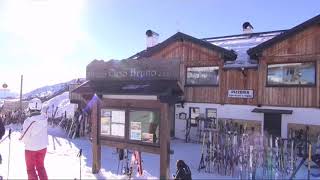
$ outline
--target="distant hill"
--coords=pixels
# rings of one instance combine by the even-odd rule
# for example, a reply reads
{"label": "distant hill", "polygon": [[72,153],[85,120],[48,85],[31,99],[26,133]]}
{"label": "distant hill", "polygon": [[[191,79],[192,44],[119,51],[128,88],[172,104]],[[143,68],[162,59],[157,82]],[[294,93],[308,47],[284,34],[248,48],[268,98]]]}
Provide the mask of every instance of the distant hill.
{"label": "distant hill", "polygon": [[19,95],[18,93],[12,92],[8,89],[0,89],[0,99],[12,99],[18,97]]}
{"label": "distant hill", "polygon": [[23,95],[23,99],[25,100],[29,100],[36,97],[40,98],[42,101],[46,101],[50,99],[67,91],[68,91],[68,85],[74,83],[78,82],[76,81],[84,82],[84,79],[73,79],[73,80],[66,82],[48,86],[46,86],[39,88],[36,89]]}

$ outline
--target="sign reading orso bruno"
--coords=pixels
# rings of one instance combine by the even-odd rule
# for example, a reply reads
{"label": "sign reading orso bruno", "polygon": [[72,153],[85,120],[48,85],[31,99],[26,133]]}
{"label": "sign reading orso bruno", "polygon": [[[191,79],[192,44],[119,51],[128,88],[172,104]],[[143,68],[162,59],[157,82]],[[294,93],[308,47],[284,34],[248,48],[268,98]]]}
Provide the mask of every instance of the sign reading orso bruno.
{"label": "sign reading orso bruno", "polygon": [[143,59],[138,60],[134,59],[129,59],[125,60],[117,61],[119,60],[101,61],[93,60],[87,67],[87,75],[86,79],[91,80],[179,80],[180,66],[180,61],[177,59]]}

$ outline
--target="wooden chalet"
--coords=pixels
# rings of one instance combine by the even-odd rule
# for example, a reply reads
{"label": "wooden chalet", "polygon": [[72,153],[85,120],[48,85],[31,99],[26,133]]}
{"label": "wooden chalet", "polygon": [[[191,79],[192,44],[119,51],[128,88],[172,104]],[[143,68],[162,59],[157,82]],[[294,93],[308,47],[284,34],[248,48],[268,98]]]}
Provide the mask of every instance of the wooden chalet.
{"label": "wooden chalet", "polygon": [[[161,165],[160,176],[163,178],[168,177],[168,166],[170,146],[169,129],[171,129],[171,136],[183,139],[185,135],[186,118],[194,118],[201,115],[207,116],[211,115],[221,120],[234,121],[247,124],[262,133],[266,131],[277,136],[287,137],[289,128],[303,128],[306,124],[316,136],[320,131],[320,74],[320,15],[319,15],[291,29],[256,33],[246,33],[237,35],[199,39],[180,32],[170,37],[166,40],[134,55],[121,63],[114,61],[94,61],[87,66],[87,82],[72,91],[78,94],[88,102],[95,94],[102,100],[94,105],[91,116],[93,124],[93,171],[97,172],[100,167],[100,144],[121,148],[126,148],[155,153],[160,153]],[[152,112],[159,112],[162,131],[159,144],[146,144],[139,141],[131,141],[130,111],[135,109],[145,110],[150,108]],[[123,139],[116,138],[101,134],[102,109],[121,110],[126,114],[124,126],[125,132]],[[177,72],[169,76],[172,79],[142,78],[135,78],[131,79],[123,72],[131,70],[122,67],[139,68],[152,71],[156,69],[170,73]],[[156,97],[152,99],[144,99],[150,95]],[[133,87],[146,87],[138,89]],[[121,72],[116,74],[111,72]]]}

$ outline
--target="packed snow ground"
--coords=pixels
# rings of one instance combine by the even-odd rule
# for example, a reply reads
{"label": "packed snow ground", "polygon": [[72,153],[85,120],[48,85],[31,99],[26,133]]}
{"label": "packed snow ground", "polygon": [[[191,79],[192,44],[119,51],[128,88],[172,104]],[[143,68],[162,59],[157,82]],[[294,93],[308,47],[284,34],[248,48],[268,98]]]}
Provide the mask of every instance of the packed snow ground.
{"label": "packed snow ground", "polygon": [[[49,144],[45,161],[45,165],[49,179],[80,179],[80,160],[77,156],[79,149],[83,149],[83,155],[81,158],[81,165],[82,179],[127,179],[126,176],[117,174],[118,164],[118,155],[116,152],[115,148],[110,148],[106,146],[102,146],[101,153],[101,171],[97,174],[92,174],[92,156],[91,143],[88,139],[84,138],[71,139],[67,137],[65,131],[57,127],[49,127],[48,131],[49,137]],[[20,137],[22,126],[20,125],[11,125],[6,127],[6,136],[10,128],[12,129],[11,142],[7,137],[0,145],[0,153],[2,156],[2,164],[0,164],[0,175],[4,177],[4,179],[27,179],[27,176],[24,157],[24,144],[17,139]],[[170,173],[175,175],[175,164],[178,159],[183,159],[190,167],[193,179],[231,179],[232,177],[221,176],[197,171],[200,160],[201,144],[185,143],[181,140],[171,140],[171,148],[174,152],[174,154],[170,156]],[[75,104],[70,104],[69,93],[66,92],[53,98],[43,104],[44,107],[48,107],[48,117],[57,106],[58,110],[56,117],[59,117],[63,115],[66,110],[68,118],[72,117],[75,109]],[[142,153],[143,166],[144,172],[143,177],[133,176],[137,179],[158,179],[160,168],[160,160],[159,155],[157,155],[146,153]],[[306,179],[307,175],[307,170],[305,166],[303,166],[296,177],[299,179]],[[10,144],[10,155],[9,178],[8,175],[8,168],[9,146]],[[319,170],[313,169],[312,173],[320,173]],[[233,179],[239,179],[234,177]]]}
{"label": "packed snow ground", "polygon": [[[97,174],[91,174],[92,159],[91,142],[85,138],[72,139],[66,138],[66,134],[62,129],[49,127],[48,131],[49,137],[49,144],[45,161],[45,165],[49,179],[69,179],[80,178],[80,159],[77,157],[80,147],[83,151],[83,155],[81,158],[81,163],[82,179],[127,179],[127,177],[123,175],[117,175],[118,159],[117,161],[118,156],[115,149],[106,146],[102,146],[102,156],[101,160],[102,166],[100,172]],[[8,129],[11,128],[12,132],[11,142],[7,137],[0,145],[0,153],[3,159],[0,165],[0,174],[6,179],[27,179],[24,157],[24,144],[18,140],[20,136],[21,125],[11,125],[6,127],[7,128],[6,135],[8,134]],[[185,143],[179,140],[173,140],[170,148],[174,150],[174,154],[171,156],[170,165],[171,174],[175,174],[175,164],[176,160],[181,159],[185,160],[191,169],[193,179],[230,179],[231,177],[220,176],[216,175],[197,171],[200,158],[200,144]],[[135,176],[136,179],[158,179],[159,175],[159,156],[147,153],[142,153],[144,173],[142,177]],[[307,170],[305,166],[303,166],[296,177],[299,179],[305,179],[307,174]],[[9,147],[10,145],[10,155],[9,178],[8,175],[8,167]],[[320,170],[312,169],[312,173],[320,173]]]}

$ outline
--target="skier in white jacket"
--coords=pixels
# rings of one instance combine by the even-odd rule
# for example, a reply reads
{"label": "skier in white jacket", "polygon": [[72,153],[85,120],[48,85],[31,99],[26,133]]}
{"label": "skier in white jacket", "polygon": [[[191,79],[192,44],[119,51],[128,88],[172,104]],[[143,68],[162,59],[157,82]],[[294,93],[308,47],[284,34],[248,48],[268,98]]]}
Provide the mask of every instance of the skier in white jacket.
{"label": "skier in white jacket", "polygon": [[47,125],[47,119],[41,112],[42,106],[41,99],[35,98],[29,102],[29,106],[30,116],[24,121],[22,134],[20,138],[25,144],[25,159],[28,177],[29,180],[34,179],[46,180],[48,179],[46,171],[44,165],[44,159],[46,154],[48,142]]}

